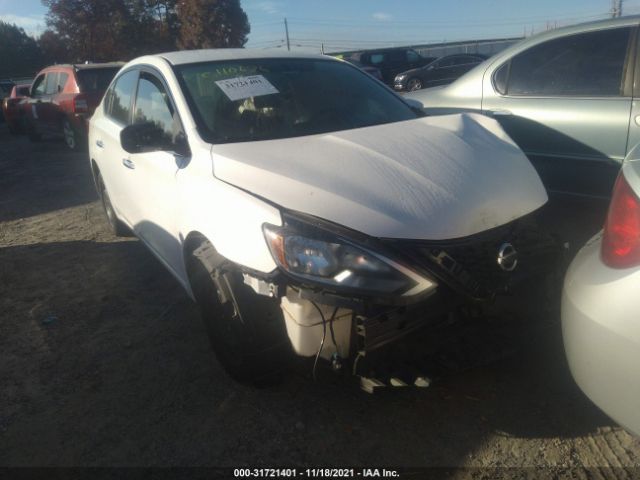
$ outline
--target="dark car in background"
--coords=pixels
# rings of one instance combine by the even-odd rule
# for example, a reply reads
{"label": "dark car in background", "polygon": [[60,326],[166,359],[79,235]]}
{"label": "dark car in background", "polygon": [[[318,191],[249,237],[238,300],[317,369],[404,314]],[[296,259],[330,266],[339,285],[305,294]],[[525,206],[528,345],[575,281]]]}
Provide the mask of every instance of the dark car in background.
{"label": "dark car in background", "polygon": [[424,66],[435,60],[433,57],[423,57],[414,50],[410,48],[389,48],[387,49],[382,49],[366,51],[361,54],[358,60],[361,64],[374,67],[379,69],[381,73],[383,81],[392,86],[397,73]]}
{"label": "dark car in background", "polygon": [[[12,88],[13,88],[14,84],[12,81],[6,80],[0,80],[0,101],[9,96]],[[0,111],[0,122],[4,122],[4,116],[1,110]]]}
{"label": "dark car in background", "polygon": [[13,81],[9,80],[0,80],[0,99],[4,98],[9,95],[11,90],[15,84]]}
{"label": "dark car in background", "polygon": [[352,64],[356,66],[375,78],[381,81],[383,81],[382,73],[381,73],[380,69],[369,65],[365,65],[360,62],[356,60],[347,60]]}
{"label": "dark car in background", "polygon": [[398,91],[413,91],[435,86],[444,85],[451,83],[465,73],[484,61],[487,57],[480,54],[456,54],[442,57],[421,68],[413,69],[397,74],[394,80],[394,89]]}
{"label": "dark car in background", "polygon": [[57,65],[47,67],[38,73],[31,87],[29,98],[22,102],[25,130],[31,141],[39,141],[43,135],[62,137],[69,148],[75,150],[79,148],[87,141],[87,122],[100,102],[113,77],[120,69],[123,63],[95,63],[97,64]]}
{"label": "dark car in background", "polygon": [[2,113],[7,124],[10,133],[17,134],[22,132],[22,121],[20,117],[21,112],[20,107],[20,103],[29,96],[30,86],[29,82],[13,86],[9,95],[2,100]]}

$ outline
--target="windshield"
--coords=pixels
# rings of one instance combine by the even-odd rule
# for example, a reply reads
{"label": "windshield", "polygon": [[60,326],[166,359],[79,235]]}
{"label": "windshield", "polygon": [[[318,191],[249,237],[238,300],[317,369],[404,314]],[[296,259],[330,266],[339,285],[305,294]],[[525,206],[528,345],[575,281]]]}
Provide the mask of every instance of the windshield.
{"label": "windshield", "polygon": [[249,60],[181,65],[176,69],[196,121],[205,139],[212,143],[223,143],[284,138],[343,130],[413,119],[418,116],[401,99],[362,71],[346,63],[319,59],[255,59]]}
{"label": "windshield", "polygon": [[117,66],[116,68],[93,68],[78,70],[76,73],[80,89],[80,92],[84,93],[97,92],[104,92],[107,88],[116,74],[120,70]]}

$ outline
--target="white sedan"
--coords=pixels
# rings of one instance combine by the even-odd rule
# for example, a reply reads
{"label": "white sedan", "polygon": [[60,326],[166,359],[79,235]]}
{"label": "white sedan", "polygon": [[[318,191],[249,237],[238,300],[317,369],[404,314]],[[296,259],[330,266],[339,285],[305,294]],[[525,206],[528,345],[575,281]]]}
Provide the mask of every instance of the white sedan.
{"label": "white sedan", "polygon": [[566,275],[562,304],[562,321],[565,349],[571,371],[576,382],[590,399],[617,422],[633,433],[640,435],[640,317],[640,148],[636,147],[626,159],[615,185],[604,230],[589,241],[578,254]]}
{"label": "white sedan", "polygon": [[285,366],[290,354],[332,360],[336,368],[355,358],[352,371],[364,365],[363,355],[468,304],[485,305],[517,279],[534,275],[549,257],[551,248],[531,226],[533,213],[547,202],[547,194],[530,162],[493,119],[473,114],[427,118],[388,88],[351,64],[323,56],[226,49],[178,52],[142,57],[125,65],[112,82],[90,122],[89,144],[91,168],[109,222],[116,235],[131,229],[158,258],[200,306],[214,350],[226,370],[238,380],[264,380]]}

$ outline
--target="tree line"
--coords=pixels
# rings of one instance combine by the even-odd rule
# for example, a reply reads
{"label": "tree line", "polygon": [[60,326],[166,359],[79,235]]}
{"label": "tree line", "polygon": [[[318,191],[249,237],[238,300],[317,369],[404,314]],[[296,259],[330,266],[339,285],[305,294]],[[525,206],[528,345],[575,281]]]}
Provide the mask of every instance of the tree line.
{"label": "tree line", "polygon": [[240,47],[245,45],[250,29],[248,19],[238,0],[41,0],[48,9],[46,18],[47,28],[38,38],[29,37],[22,28],[0,21],[0,78],[32,75],[43,66],[56,63],[82,63],[86,61],[99,62],[122,60],[126,61],[141,55],[182,49]]}

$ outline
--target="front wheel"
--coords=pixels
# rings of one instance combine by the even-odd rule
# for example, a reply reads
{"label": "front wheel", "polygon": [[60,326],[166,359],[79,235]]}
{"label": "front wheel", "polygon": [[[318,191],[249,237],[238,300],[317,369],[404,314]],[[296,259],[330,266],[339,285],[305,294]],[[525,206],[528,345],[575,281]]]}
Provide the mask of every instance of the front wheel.
{"label": "front wheel", "polygon": [[130,231],[118,218],[111,202],[109,195],[102,179],[101,175],[98,175],[97,180],[97,184],[101,201],[109,226],[109,228],[114,235],[118,237],[125,237],[130,236]]}
{"label": "front wheel", "polygon": [[422,81],[418,78],[410,78],[407,83],[407,90],[410,91],[414,91],[422,89],[423,87]]}
{"label": "front wheel", "polygon": [[237,381],[261,385],[271,383],[278,380],[291,361],[292,353],[291,346],[287,335],[282,312],[276,299],[256,294],[250,287],[244,284],[242,274],[229,262],[217,253],[210,244],[205,243],[190,255],[188,261],[189,275],[195,297],[200,309],[210,342],[219,361],[228,374]]}

